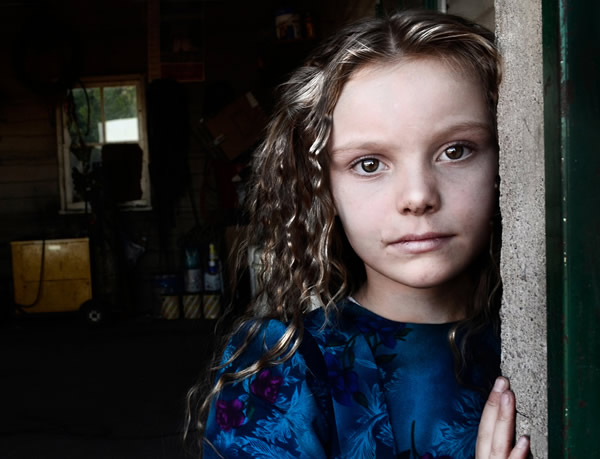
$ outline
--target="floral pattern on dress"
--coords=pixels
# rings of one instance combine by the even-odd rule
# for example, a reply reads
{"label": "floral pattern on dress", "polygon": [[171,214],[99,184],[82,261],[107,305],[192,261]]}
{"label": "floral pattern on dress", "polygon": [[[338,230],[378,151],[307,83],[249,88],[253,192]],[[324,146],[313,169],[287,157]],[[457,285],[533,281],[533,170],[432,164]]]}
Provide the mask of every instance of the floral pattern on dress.
{"label": "floral pattern on dress", "polygon": [[283,378],[280,376],[273,375],[271,369],[263,369],[258,375],[258,376],[251,385],[251,392],[266,401],[272,404],[276,401]]}
{"label": "floral pattern on dress", "polygon": [[[328,376],[333,398],[342,405],[349,406],[355,402],[368,409],[368,403],[364,393],[358,387],[358,375],[354,368],[356,361],[356,356],[354,351],[357,340],[365,339],[374,354],[381,344],[389,349],[394,349],[398,341],[404,341],[406,337],[412,330],[402,323],[394,323],[376,316],[356,316],[356,324],[357,332],[348,337],[334,336],[322,342],[323,356],[328,372]],[[375,367],[382,362],[394,360],[396,354],[385,353],[376,355],[375,360]]]}
{"label": "floral pattern on dress", "polygon": [[[206,438],[223,457],[258,458],[294,458],[301,457],[347,459],[351,458],[462,459],[473,457],[478,423],[486,395],[460,386],[456,381],[453,372],[453,357],[447,342],[448,325],[405,324],[388,320],[347,301],[339,304],[340,316],[323,327],[324,315],[322,310],[316,310],[306,318],[303,344],[291,358],[281,364],[262,370],[251,378],[226,386],[219,399],[215,401],[208,418]],[[285,325],[275,321],[268,321],[244,354],[225,371],[236,371],[256,361],[266,349],[273,346],[285,332]],[[232,339],[229,356],[245,337],[241,335]],[[203,451],[206,458],[219,457],[207,446]],[[425,373],[418,373],[422,363]],[[482,345],[481,352],[489,352]]]}
{"label": "floral pattern on dress", "polygon": [[451,457],[459,458],[463,457],[467,458],[473,455],[471,451],[472,445],[476,443],[477,436],[481,412],[482,412],[485,400],[476,392],[464,392],[458,398],[453,401],[454,415],[451,419],[443,423],[440,428],[441,432],[441,439],[435,446],[437,449],[444,448]]}
{"label": "floral pattern on dress", "polygon": [[227,432],[233,428],[241,426],[244,422],[246,418],[243,412],[244,408],[243,402],[238,398],[230,401],[220,400],[216,402],[216,420],[221,429]]}

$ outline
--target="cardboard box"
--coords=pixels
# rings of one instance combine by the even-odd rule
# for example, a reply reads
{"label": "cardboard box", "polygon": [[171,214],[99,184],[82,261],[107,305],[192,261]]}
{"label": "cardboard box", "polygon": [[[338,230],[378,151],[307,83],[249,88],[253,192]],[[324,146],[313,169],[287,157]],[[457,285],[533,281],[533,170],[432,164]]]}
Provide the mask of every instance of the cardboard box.
{"label": "cardboard box", "polygon": [[232,160],[250,148],[260,139],[267,122],[265,114],[252,94],[249,92],[244,96],[239,98],[219,112],[216,116],[210,119],[206,120],[206,125],[214,140],[215,144],[219,146],[226,155],[228,159]]}

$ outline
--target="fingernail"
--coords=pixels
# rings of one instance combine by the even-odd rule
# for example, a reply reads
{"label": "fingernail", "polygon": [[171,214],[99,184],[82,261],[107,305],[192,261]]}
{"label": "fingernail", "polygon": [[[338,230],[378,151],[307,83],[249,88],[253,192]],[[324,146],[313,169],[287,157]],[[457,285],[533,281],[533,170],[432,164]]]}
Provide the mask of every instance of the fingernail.
{"label": "fingernail", "polygon": [[517,448],[524,449],[528,446],[529,441],[529,437],[527,436],[521,436],[518,440],[516,446]]}
{"label": "fingernail", "polygon": [[493,389],[493,391],[498,392],[503,392],[506,386],[506,382],[504,378],[500,377],[498,377],[495,382]]}
{"label": "fingernail", "polygon": [[504,393],[501,398],[501,402],[503,405],[507,405],[510,404],[510,397],[508,393]]}

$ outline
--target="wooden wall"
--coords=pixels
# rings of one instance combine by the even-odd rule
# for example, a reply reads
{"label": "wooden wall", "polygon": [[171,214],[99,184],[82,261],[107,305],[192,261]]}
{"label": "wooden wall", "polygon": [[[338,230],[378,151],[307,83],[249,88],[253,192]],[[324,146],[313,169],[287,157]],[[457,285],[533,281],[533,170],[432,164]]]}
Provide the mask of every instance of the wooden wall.
{"label": "wooden wall", "polygon": [[[81,214],[60,214],[55,108],[65,90],[57,91],[40,84],[58,75],[67,62],[78,76],[92,76],[147,73],[147,2],[140,0],[67,0],[43,2],[31,0],[0,2],[0,291],[11,280],[10,241],[17,240],[82,236],[88,233],[87,219]],[[204,114],[205,98],[215,95],[206,93],[217,84],[226,83],[232,99],[250,90],[268,99],[271,89],[268,84],[283,75],[265,82],[261,67],[261,47],[275,46],[276,52],[285,53],[285,48],[279,50],[270,39],[278,2],[230,2],[215,0],[207,2],[189,1],[203,30],[206,82],[185,84],[190,131],[188,161],[191,178],[190,190],[181,196],[173,208],[174,220],[168,225],[167,248],[159,244],[159,228],[162,216],[153,211],[122,212],[118,223],[129,239],[146,247],[146,252],[137,266],[126,273],[131,287],[126,300],[138,312],[152,312],[152,279],[155,274],[179,271],[181,267],[183,245],[186,241],[207,242],[212,239],[222,239],[225,227],[231,220],[230,209],[223,209],[216,174],[216,168],[195,132]],[[319,35],[324,35],[357,14],[364,15],[374,10],[374,0],[363,1],[351,11],[339,0],[322,3],[316,1],[296,2],[304,10],[312,11]],[[27,77],[18,73],[23,66],[15,56],[22,56],[32,49],[37,50]],[[294,49],[299,64],[304,51],[315,45],[316,41]]]}

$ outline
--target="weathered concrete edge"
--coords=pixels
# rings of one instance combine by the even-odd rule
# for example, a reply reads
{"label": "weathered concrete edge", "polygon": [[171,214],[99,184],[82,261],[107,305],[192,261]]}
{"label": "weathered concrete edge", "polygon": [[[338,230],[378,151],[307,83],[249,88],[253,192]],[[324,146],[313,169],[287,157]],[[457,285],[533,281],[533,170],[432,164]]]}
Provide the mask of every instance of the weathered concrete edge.
{"label": "weathered concrete edge", "polygon": [[531,434],[533,456],[537,458],[548,457],[546,308],[545,209],[543,111],[543,67],[541,2],[529,0],[495,0],[496,31],[505,62],[498,112],[501,186],[500,204],[503,218],[503,241],[501,271],[504,284],[502,311],[502,362],[504,374],[509,377],[517,398],[517,434]]}

